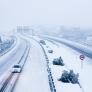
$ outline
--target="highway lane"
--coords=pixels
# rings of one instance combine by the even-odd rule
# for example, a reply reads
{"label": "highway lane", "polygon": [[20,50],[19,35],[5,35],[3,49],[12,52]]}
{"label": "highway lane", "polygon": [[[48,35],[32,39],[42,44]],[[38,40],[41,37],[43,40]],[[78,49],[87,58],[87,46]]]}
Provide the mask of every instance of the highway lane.
{"label": "highway lane", "polygon": [[19,38],[17,43],[14,48],[0,58],[0,75],[1,75],[8,71],[9,69],[10,71],[10,69],[14,64],[18,62],[25,50],[26,46],[26,42],[23,40]]}
{"label": "highway lane", "polygon": [[21,74],[21,75],[18,81],[16,87],[15,85],[15,89],[14,92],[50,92],[50,90],[48,80],[48,75],[47,70],[45,57],[41,47],[40,46],[37,42],[32,39],[28,38],[25,38],[30,41],[31,46],[29,56],[26,63],[25,64],[23,71]]}
{"label": "highway lane", "polygon": [[[14,88],[17,83],[17,81],[19,78],[21,74],[22,73],[17,73],[7,72],[5,78],[4,76],[2,80],[3,80],[1,83],[0,88],[0,92],[13,92]],[[28,43],[27,41],[27,45],[25,50],[21,58],[19,59],[18,64],[20,64],[22,67],[22,71],[23,69],[23,68],[26,62],[27,58],[29,54],[30,48]]]}
{"label": "highway lane", "polygon": [[86,46],[79,44],[75,42],[74,42],[61,38],[49,36],[40,36],[42,37],[54,40],[67,46],[73,49],[79,51],[77,52],[81,53],[90,58],[92,58],[92,49]]}

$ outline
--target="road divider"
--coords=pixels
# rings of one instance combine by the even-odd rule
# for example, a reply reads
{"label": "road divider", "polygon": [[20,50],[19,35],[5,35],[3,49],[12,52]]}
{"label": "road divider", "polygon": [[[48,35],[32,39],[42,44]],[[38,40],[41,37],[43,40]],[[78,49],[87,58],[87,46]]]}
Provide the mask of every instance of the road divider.
{"label": "road divider", "polygon": [[46,53],[44,48],[41,44],[41,42],[40,44],[37,40],[33,39],[37,42],[37,44],[38,42],[41,47],[45,56],[46,61],[47,65],[48,78],[48,80],[51,92],[56,92],[56,90],[53,77],[51,71],[49,64],[49,59]]}

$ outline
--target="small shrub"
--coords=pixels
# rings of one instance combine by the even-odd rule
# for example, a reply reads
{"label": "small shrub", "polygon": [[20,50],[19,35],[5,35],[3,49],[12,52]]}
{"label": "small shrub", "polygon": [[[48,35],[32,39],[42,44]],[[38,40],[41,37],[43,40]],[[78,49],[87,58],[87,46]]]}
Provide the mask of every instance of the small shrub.
{"label": "small shrub", "polygon": [[57,58],[53,60],[53,65],[59,65],[64,66],[64,65],[63,61],[61,57]]}
{"label": "small shrub", "polygon": [[72,71],[74,70],[70,70],[69,72],[65,70],[64,70],[60,79],[58,80],[64,82],[64,83],[68,83],[72,82],[70,83],[75,84],[79,83],[78,80],[79,74],[78,73],[76,74]]}
{"label": "small shrub", "polygon": [[76,74],[72,71],[74,70],[70,70],[69,75],[69,81],[70,79],[71,83],[75,84],[78,83],[78,79],[79,75],[78,73]]}
{"label": "small shrub", "polygon": [[68,78],[69,76],[68,71],[64,70],[62,75],[60,79],[58,80],[64,82],[65,83],[69,83],[70,82]]}

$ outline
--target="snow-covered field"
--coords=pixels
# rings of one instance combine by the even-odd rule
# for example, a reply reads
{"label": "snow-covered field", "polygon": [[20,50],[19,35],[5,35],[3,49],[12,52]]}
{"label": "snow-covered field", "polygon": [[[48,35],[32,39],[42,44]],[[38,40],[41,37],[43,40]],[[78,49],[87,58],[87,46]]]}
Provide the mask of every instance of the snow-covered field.
{"label": "snow-covered field", "polygon": [[[92,81],[91,79],[92,75],[91,73],[92,65],[91,67],[92,62],[91,61],[92,59],[91,59],[87,57],[85,57],[85,60],[81,61],[79,57],[80,57],[81,53],[79,53],[76,51],[64,45],[60,44],[59,43],[59,47],[47,41],[45,41],[47,46],[55,52],[51,54],[52,53],[48,53],[48,49],[47,47],[43,45],[49,57],[50,63],[50,65],[54,79],[57,91],[58,92],[72,92],[70,91],[79,92],[90,92],[92,90],[91,85]],[[79,73],[79,81],[82,88],[79,88],[81,87],[77,84],[73,84],[69,83],[70,84],[66,83],[63,83],[57,80],[61,77],[62,73],[62,71],[65,70],[71,70],[69,69],[73,69],[75,73]],[[58,57],[61,56],[64,61],[65,65],[66,66],[56,66],[52,64],[53,59]],[[83,67],[82,69],[82,65],[83,63]]]}
{"label": "snow-covered field", "polygon": [[45,38],[54,40],[67,46],[78,51],[80,53],[81,53],[86,56],[90,58],[92,58],[92,49],[91,48],[81,44],[77,43],[73,41],[71,41],[61,38],[50,36],[45,35],[40,37],[45,37]]}
{"label": "snow-covered field", "polygon": [[[49,65],[51,69],[54,80],[55,85],[57,92],[72,92],[70,91],[77,92],[90,92],[92,90],[91,85],[92,81],[91,79],[92,75],[91,73],[92,65],[91,67],[92,63],[92,59],[89,58],[85,56],[85,58],[82,62],[80,59],[80,57],[81,53],[77,52],[78,51],[71,49],[73,48],[69,48],[69,47],[64,45],[52,40],[49,41],[45,40],[46,44],[47,45],[43,45],[42,43],[42,45],[44,48],[48,56],[49,60]],[[80,87],[78,84],[66,83],[64,83],[57,80],[61,77],[63,70],[69,70],[67,71],[71,70],[72,68],[75,74],[78,73],[79,73],[79,79]],[[61,56],[65,64],[65,66],[59,66],[53,65],[52,60],[53,62],[53,59],[58,57]],[[33,37],[31,37],[31,39],[33,38],[37,40],[39,43],[41,39],[42,38],[39,38],[35,36]],[[48,53],[49,48],[50,49],[54,51],[53,53]],[[29,35],[28,37],[30,37]]]}

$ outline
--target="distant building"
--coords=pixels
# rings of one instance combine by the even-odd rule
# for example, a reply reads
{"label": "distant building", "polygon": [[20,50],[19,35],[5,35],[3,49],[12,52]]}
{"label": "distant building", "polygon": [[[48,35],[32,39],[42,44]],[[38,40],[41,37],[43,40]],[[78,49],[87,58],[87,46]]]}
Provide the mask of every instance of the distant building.
{"label": "distant building", "polygon": [[17,32],[23,32],[30,31],[30,27],[28,26],[18,26],[17,28]]}

